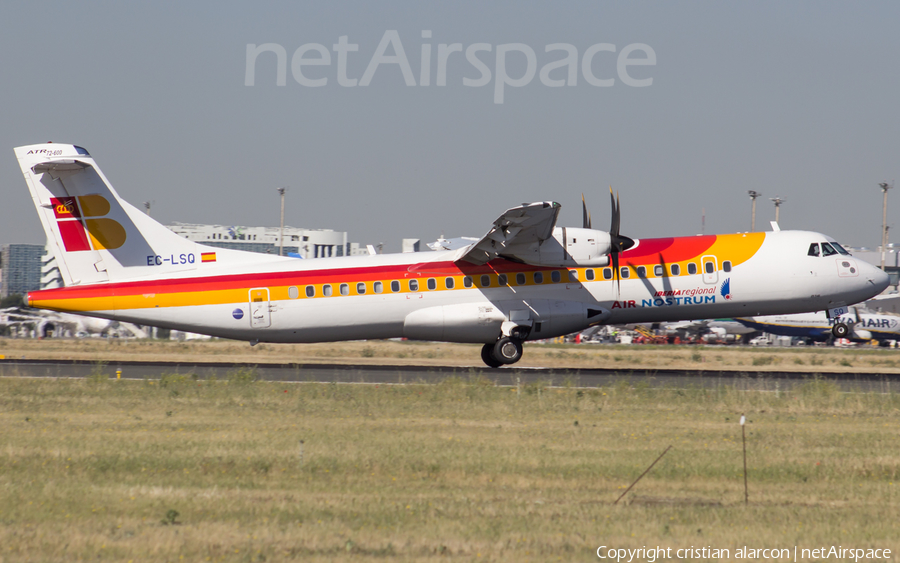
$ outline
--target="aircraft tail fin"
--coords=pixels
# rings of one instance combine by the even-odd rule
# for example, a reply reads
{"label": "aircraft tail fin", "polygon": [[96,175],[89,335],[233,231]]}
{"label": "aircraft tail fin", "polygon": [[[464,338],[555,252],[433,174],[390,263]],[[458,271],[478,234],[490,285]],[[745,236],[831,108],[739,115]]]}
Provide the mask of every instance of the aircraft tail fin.
{"label": "aircraft tail fin", "polygon": [[174,273],[197,269],[203,263],[216,261],[216,256],[247,253],[207,247],[181,237],[120,198],[87,151],[75,145],[48,143],[15,148],[15,152],[65,285],[82,285],[143,278],[162,278]]}

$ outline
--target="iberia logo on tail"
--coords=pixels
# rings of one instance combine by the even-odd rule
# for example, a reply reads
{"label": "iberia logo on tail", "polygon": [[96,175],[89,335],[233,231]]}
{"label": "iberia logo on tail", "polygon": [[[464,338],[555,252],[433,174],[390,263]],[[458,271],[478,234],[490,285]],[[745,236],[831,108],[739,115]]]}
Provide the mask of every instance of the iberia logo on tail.
{"label": "iberia logo on tail", "polygon": [[126,239],[126,231],[118,221],[104,217],[110,212],[110,205],[107,199],[100,195],[94,194],[85,196],[53,198],[51,200],[60,234],[67,252],[74,252],[105,249],[116,249],[121,247]]}

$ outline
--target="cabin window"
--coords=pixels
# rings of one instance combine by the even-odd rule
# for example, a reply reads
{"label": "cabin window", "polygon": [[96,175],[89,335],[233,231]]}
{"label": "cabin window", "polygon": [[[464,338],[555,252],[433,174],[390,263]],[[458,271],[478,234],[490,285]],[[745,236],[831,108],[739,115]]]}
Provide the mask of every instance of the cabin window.
{"label": "cabin window", "polygon": [[829,256],[837,254],[837,251],[827,242],[821,243],[822,251],[822,256]]}
{"label": "cabin window", "polygon": [[516,281],[517,285],[525,285],[526,283],[526,277],[524,273],[517,273],[516,276]]}
{"label": "cabin window", "polygon": [[568,278],[569,282],[573,282],[574,283],[579,281],[578,274],[577,270],[569,270],[568,273]]}
{"label": "cabin window", "polygon": [[689,275],[693,275],[697,274],[697,265],[694,263],[689,263],[688,266],[688,273]]}
{"label": "cabin window", "polygon": [[670,267],[670,271],[672,276],[676,276],[680,275],[680,266],[677,264],[672,264]]}
{"label": "cabin window", "polygon": [[391,283],[391,291],[394,292],[399,292],[400,290],[400,282],[397,280],[393,280]]}
{"label": "cabin window", "polygon": [[309,286],[306,286],[305,291],[307,297],[314,297],[315,295],[315,287],[311,285],[307,285]]}
{"label": "cabin window", "polygon": [[297,299],[299,296],[299,289],[295,286],[290,286],[288,290],[288,295],[290,299]]}
{"label": "cabin window", "polygon": [[665,276],[664,275],[664,269],[662,265],[655,265],[654,268],[654,276],[659,277]]}
{"label": "cabin window", "polygon": [[818,257],[820,254],[819,247],[818,243],[812,243],[809,248],[808,252],[808,256]]}
{"label": "cabin window", "polygon": [[445,287],[448,289],[453,289],[455,285],[455,281],[453,277],[447,277],[445,280]]}
{"label": "cabin window", "polygon": [[603,278],[606,280],[611,280],[613,276],[612,275],[612,269],[610,268],[604,268],[603,271]]}
{"label": "cabin window", "polygon": [[375,281],[373,285],[373,292],[377,294],[379,294],[383,292],[383,283],[380,281]]}
{"label": "cabin window", "polygon": [[561,275],[559,271],[552,271],[551,274],[551,279],[553,283],[559,283],[561,280]]}
{"label": "cabin window", "polygon": [[323,285],[323,296],[328,297],[332,296],[332,286],[329,284],[325,284],[327,285]]}
{"label": "cabin window", "polygon": [[339,285],[340,294],[344,296],[349,295],[349,285],[345,283]]}
{"label": "cabin window", "polygon": [[430,277],[427,281],[427,289],[430,290],[436,290],[436,279]]}
{"label": "cabin window", "polygon": [[509,285],[508,284],[508,279],[506,274],[500,274],[498,277],[498,285],[503,286]]}
{"label": "cabin window", "polygon": [[358,282],[357,285],[357,294],[362,295],[366,293],[366,284],[363,282]]}
{"label": "cabin window", "polygon": [[409,281],[409,290],[414,292],[419,290],[418,284],[418,280],[413,279]]}
{"label": "cabin window", "polygon": [[643,266],[639,266],[636,268],[636,272],[639,278],[645,278],[646,276],[646,268]]}
{"label": "cabin window", "polygon": [[724,261],[722,264],[722,268],[724,272],[731,272],[732,268],[732,265],[730,261]]}
{"label": "cabin window", "polygon": [[533,277],[535,285],[536,284],[542,284],[543,282],[543,276],[542,272],[534,272]]}
{"label": "cabin window", "polygon": [[715,269],[714,263],[712,261],[708,261],[704,263],[704,268],[706,273],[710,274],[714,273]]}
{"label": "cabin window", "polygon": [[481,278],[481,286],[484,287],[490,287],[490,276],[488,275],[482,275]]}
{"label": "cabin window", "polygon": [[629,268],[626,266],[620,268],[620,278],[622,279],[626,279],[630,277],[630,273]]}
{"label": "cabin window", "polygon": [[466,288],[471,288],[473,285],[473,281],[471,277],[469,276],[465,276],[463,280],[464,286]]}
{"label": "cabin window", "polygon": [[585,272],[586,279],[589,281],[593,281],[595,278],[595,274],[593,269],[586,269]]}

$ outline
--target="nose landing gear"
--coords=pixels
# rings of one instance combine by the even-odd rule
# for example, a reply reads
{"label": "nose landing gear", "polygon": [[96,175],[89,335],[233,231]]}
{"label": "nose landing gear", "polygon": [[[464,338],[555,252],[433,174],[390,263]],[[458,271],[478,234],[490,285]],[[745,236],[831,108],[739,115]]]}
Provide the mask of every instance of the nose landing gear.
{"label": "nose landing gear", "polygon": [[838,322],[833,325],[832,330],[833,335],[837,338],[846,338],[849,334],[850,330],[847,324],[840,322]]}

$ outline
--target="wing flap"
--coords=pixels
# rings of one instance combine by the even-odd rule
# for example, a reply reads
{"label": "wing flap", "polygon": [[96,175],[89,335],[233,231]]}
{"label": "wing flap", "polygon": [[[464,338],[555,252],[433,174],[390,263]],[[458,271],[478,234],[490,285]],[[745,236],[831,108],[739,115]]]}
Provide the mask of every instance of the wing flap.
{"label": "wing flap", "polygon": [[536,247],[545,240],[551,237],[561,208],[560,204],[555,202],[535,202],[508,209],[494,223],[491,229],[478,241],[460,250],[457,259],[477,265],[484,264],[499,256],[513,260],[518,259],[524,261],[524,257],[533,255]]}

